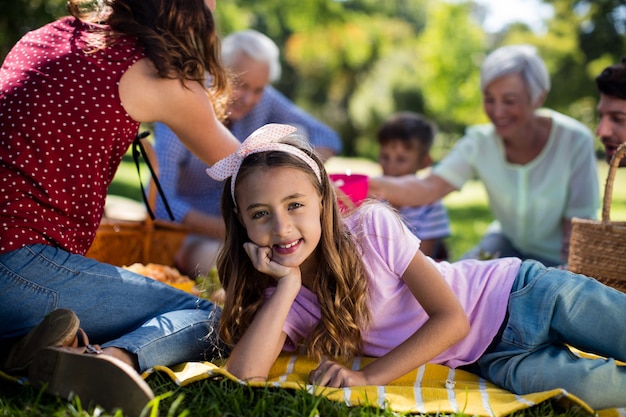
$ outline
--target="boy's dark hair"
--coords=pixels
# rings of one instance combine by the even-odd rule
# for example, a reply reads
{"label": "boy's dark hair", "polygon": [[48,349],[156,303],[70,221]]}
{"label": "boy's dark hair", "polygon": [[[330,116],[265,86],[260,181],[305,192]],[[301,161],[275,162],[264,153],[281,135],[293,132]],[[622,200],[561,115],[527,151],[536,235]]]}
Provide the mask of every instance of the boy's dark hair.
{"label": "boy's dark hair", "polygon": [[435,134],[435,128],[434,124],[419,114],[413,112],[405,111],[394,114],[383,123],[378,130],[377,134],[378,144],[383,145],[396,140],[400,140],[409,148],[414,147],[416,143],[418,148],[422,153],[429,152],[434,140]]}
{"label": "boy's dark hair", "polygon": [[601,74],[596,77],[596,84],[600,93],[617,98],[626,100],[626,57],[623,57],[620,63],[612,65],[604,69]]}

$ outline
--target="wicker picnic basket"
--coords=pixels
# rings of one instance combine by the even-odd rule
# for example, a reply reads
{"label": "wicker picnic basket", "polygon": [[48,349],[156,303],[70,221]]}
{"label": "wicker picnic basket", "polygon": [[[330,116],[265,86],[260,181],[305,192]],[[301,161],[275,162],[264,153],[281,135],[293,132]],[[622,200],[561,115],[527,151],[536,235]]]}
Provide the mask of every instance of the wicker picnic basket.
{"label": "wicker picnic basket", "polygon": [[86,256],[107,263],[119,266],[126,266],[135,263],[140,263],[144,264],[153,263],[170,266],[174,266],[174,257],[188,232],[187,228],[175,223],[147,218],[143,221],[130,221],[107,219],[103,219],[97,231],[95,239]]}
{"label": "wicker picnic basket", "polygon": [[614,179],[621,160],[626,154],[626,143],[620,146],[610,161],[608,176],[605,186],[601,221],[573,218],[568,261],[568,269],[573,272],[583,274],[597,279],[605,284],[626,293],[626,263],[622,262],[626,259],[626,222],[610,222],[610,210]]}
{"label": "wicker picnic basket", "polygon": [[103,218],[96,233],[95,239],[85,256],[107,263],[119,266],[126,266],[135,263],[140,263],[144,264],[153,263],[170,266],[174,266],[175,255],[189,231],[186,227],[178,223],[163,220],[155,219],[152,209],[155,205],[158,192],[166,204],[166,200],[157,179],[158,167],[156,156],[152,147],[148,142],[141,143],[142,136],[138,136],[133,146],[133,152],[141,152],[152,174],[153,180],[150,185],[148,198],[144,197],[149,216],[143,221],[132,221]]}

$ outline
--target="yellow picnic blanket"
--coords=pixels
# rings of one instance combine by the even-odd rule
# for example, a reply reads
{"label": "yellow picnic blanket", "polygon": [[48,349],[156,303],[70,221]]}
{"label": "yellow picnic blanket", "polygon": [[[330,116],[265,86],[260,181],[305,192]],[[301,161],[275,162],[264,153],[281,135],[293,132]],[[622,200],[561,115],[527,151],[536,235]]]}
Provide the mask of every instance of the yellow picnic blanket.
{"label": "yellow picnic blanket", "polygon": [[[516,395],[500,388],[470,373],[440,365],[430,364],[425,365],[384,386],[370,386],[343,388],[340,389],[314,386],[307,383],[310,370],[316,369],[317,363],[302,355],[287,355],[283,354],[277,360],[272,368],[267,382],[249,382],[251,386],[269,386],[290,389],[303,389],[314,395],[326,397],[331,400],[345,403],[350,406],[376,406],[394,411],[424,414],[461,413],[473,416],[487,416],[500,417],[538,404],[545,401],[565,396],[589,412],[593,413],[589,406],[579,399],[561,389],[557,389],[525,395]],[[142,374],[145,379],[154,371],[166,372],[177,385],[184,386],[206,378],[220,375],[236,381],[242,382],[218,365],[208,362],[188,362],[171,368],[158,366]],[[625,415],[623,409],[611,409],[598,412],[599,417],[616,417]],[[355,370],[375,359],[367,358],[357,358],[349,365]]]}

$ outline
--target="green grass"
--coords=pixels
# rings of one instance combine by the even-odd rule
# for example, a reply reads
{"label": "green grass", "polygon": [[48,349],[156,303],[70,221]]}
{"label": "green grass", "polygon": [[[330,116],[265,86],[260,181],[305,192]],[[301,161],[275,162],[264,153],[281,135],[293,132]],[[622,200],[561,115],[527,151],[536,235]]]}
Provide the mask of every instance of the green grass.
{"label": "green grass", "polygon": [[[220,416],[257,417],[261,416],[276,417],[396,417],[410,415],[372,406],[349,407],[342,403],[311,395],[303,390],[282,389],[270,387],[255,388],[237,383],[225,378],[209,378],[195,382],[184,387],[179,387],[165,374],[157,373],[150,376],[147,381],[155,393],[154,407],[148,416]],[[122,413],[108,414],[97,408],[83,404],[77,398],[67,401],[48,395],[29,386],[23,386],[0,379],[0,417],[38,417],[42,416],[73,417],[122,417]],[[509,417],[588,417],[588,415],[574,409],[564,411],[556,403],[548,401],[536,406],[514,413]],[[460,413],[451,416],[467,417]],[[438,414],[431,417],[438,417],[442,414]]]}
{"label": "green grass", "polygon": [[[182,387],[176,386],[170,378],[161,374],[153,374],[147,380],[158,399],[158,415],[165,416],[336,416],[344,417],[395,416],[402,415],[374,407],[351,407],[319,397],[312,396],[303,391],[269,388],[253,388],[241,385],[224,378],[211,378]],[[452,224],[453,235],[448,242],[453,258],[458,257],[477,242],[491,220],[491,215],[487,206],[485,192],[480,183],[470,182],[459,192],[453,193],[443,200],[448,208]],[[108,416],[90,407],[84,407],[78,400],[66,401],[42,393],[28,386],[22,386],[0,378],[0,417],[17,416]],[[126,196],[141,201],[136,169],[131,158],[125,158],[110,189],[112,193]],[[611,220],[626,221],[626,169],[622,169],[616,177],[611,208]],[[337,158],[329,162],[329,172],[341,172],[351,168],[355,172],[378,173],[376,165],[368,161]],[[554,407],[551,401],[514,414],[514,417],[544,417],[577,416],[575,410],[564,414]],[[602,160],[598,163],[602,194],[607,173],[607,165]]]}
{"label": "green grass", "polygon": [[[155,402],[159,416],[248,416],[252,417],[263,416],[335,416],[339,417],[380,416],[390,417],[399,415],[388,410],[364,406],[352,407],[321,397],[313,396],[304,391],[274,388],[270,387],[254,388],[237,383],[226,378],[208,378],[180,388],[166,374],[156,373],[146,379],[156,395]],[[93,408],[84,406],[78,400],[64,401],[38,391],[30,387],[25,387],[0,379],[0,416],[106,416],[110,415]]]}

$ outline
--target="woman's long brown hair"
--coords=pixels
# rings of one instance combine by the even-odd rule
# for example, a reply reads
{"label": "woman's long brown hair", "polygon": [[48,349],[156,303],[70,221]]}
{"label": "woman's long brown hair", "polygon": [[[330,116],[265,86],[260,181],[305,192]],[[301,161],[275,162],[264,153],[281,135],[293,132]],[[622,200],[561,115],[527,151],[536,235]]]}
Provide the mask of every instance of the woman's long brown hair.
{"label": "woman's long brown hair", "polygon": [[[308,355],[318,359],[324,356],[349,358],[360,354],[362,346],[362,331],[368,328],[369,312],[367,300],[367,281],[357,245],[341,219],[341,214],[336,202],[335,192],[322,163],[317,156],[305,147],[298,147],[313,158],[320,168],[322,179],[321,183],[306,163],[291,154],[278,151],[271,151],[250,155],[244,161],[237,175],[237,185],[259,169],[266,170],[278,167],[288,167],[301,170],[309,175],[311,181],[317,188],[322,199],[321,222],[322,231],[320,241],[313,256],[317,256],[319,268],[313,292],[317,295],[321,311],[321,319],[306,342]],[[227,232],[224,246],[218,257],[217,264],[219,277],[226,292],[226,299],[219,326],[221,338],[227,343],[233,345],[237,343],[251,323],[256,312],[264,302],[265,289],[275,285],[275,280],[255,269],[243,248],[243,243],[249,241],[246,231],[235,212],[235,208],[230,192],[223,192],[221,204]],[[224,190],[230,190],[230,179],[227,179]]]}
{"label": "woman's long brown hair", "polygon": [[217,114],[222,119],[225,114],[225,107],[229,92],[228,72],[222,65],[220,55],[220,43],[214,18],[212,13],[203,0],[67,0],[68,11],[74,16],[84,21],[108,24],[113,32],[104,35],[110,43],[121,35],[135,36],[144,48],[145,54],[154,64],[159,77],[178,79],[182,82],[193,81],[205,85],[207,73],[213,78],[209,91]]}

